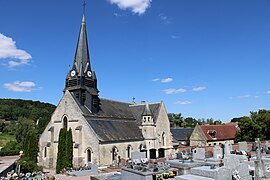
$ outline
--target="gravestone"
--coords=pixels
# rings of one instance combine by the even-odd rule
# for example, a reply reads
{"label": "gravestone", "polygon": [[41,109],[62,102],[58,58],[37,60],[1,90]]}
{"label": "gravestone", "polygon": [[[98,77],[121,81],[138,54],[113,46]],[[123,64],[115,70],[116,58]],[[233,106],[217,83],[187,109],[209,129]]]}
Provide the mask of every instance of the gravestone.
{"label": "gravestone", "polygon": [[227,141],[225,143],[224,149],[224,153],[225,155],[230,154],[231,154],[232,149],[232,145]]}
{"label": "gravestone", "polygon": [[227,154],[224,158],[223,160],[224,164],[225,167],[231,169],[236,169],[236,168],[240,163],[240,159],[239,161],[238,155],[232,154]]}
{"label": "gravestone", "polygon": [[193,160],[205,160],[205,149],[203,148],[196,148],[192,150],[193,158]]}
{"label": "gravestone", "polygon": [[213,158],[221,159],[223,156],[223,149],[219,146],[214,146],[213,151]]}
{"label": "gravestone", "polygon": [[262,162],[261,146],[260,140],[259,138],[255,138],[256,148],[257,146],[256,153],[255,168],[255,179],[257,179],[255,180],[264,178],[266,177],[265,173],[266,175],[265,168],[266,168],[263,161]]}
{"label": "gravestone", "polygon": [[243,141],[244,142],[238,142],[238,151],[242,151],[240,152],[244,151],[247,152],[248,151],[247,142]]}
{"label": "gravestone", "polygon": [[132,161],[136,159],[140,159],[139,160],[143,158],[146,158],[146,153],[145,152],[141,152],[135,151],[136,152],[132,152],[131,155],[131,159]]}
{"label": "gravestone", "polygon": [[270,154],[270,141],[266,141],[265,144],[265,148],[266,154]]}

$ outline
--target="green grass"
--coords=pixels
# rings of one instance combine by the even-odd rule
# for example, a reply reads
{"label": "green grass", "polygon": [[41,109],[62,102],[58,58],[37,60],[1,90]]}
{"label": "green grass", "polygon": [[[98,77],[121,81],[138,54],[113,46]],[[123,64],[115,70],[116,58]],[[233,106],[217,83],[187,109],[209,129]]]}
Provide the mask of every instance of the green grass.
{"label": "green grass", "polygon": [[10,141],[16,141],[16,139],[15,135],[4,134],[0,134],[0,147],[4,147],[6,143],[8,143]]}

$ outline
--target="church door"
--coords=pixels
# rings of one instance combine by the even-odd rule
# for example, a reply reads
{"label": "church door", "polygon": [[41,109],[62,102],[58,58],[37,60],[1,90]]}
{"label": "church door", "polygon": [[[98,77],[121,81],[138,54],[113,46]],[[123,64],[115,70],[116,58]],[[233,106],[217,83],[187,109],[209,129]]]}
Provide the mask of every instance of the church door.
{"label": "church door", "polygon": [[150,152],[150,159],[156,159],[156,149],[151,149],[149,150]]}
{"label": "church door", "polygon": [[158,149],[158,157],[160,158],[164,158],[165,156],[165,150],[163,148],[159,148],[161,149]]}

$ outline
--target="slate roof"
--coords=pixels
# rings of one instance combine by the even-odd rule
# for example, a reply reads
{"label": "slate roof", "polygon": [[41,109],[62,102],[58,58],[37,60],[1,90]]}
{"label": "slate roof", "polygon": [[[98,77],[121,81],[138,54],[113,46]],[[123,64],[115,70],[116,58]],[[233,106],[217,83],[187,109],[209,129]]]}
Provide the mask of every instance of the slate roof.
{"label": "slate roof", "polygon": [[[100,107],[101,109],[98,114],[92,115],[90,111],[84,106],[78,104],[83,112],[88,123],[99,137],[100,141],[104,143],[109,142],[114,142],[143,140],[142,130],[138,128],[141,123],[142,115],[145,109],[146,104],[134,105],[129,103],[112,100],[108,99],[100,98]],[[156,121],[159,111],[161,103],[152,103],[148,105],[151,111],[154,119]],[[76,99],[73,94],[74,99]]]}
{"label": "slate roof", "polygon": [[[141,104],[139,105],[131,105],[129,106],[131,111],[133,114],[133,116],[136,120],[139,125],[140,125],[142,121],[141,122],[142,115],[144,111],[146,105],[145,104]],[[158,117],[161,104],[162,103],[149,103],[149,107],[153,117],[154,121],[155,123]]]}
{"label": "slate roof", "polygon": [[[236,126],[232,125],[200,125],[199,127],[201,128],[207,139],[208,140],[225,140],[234,139],[237,131],[238,130]],[[216,138],[213,138],[207,133],[215,131],[216,132],[215,137]]]}
{"label": "slate roof", "polygon": [[84,16],[83,16],[79,34],[77,46],[74,61],[74,67],[71,69],[76,69],[77,72],[79,76],[84,76],[82,75],[86,72],[85,70],[87,67],[87,70],[91,70],[90,59],[88,47],[87,34],[86,30],[86,26]]}
{"label": "slate roof", "polygon": [[178,141],[184,141],[189,139],[194,129],[195,128],[172,128],[170,129],[174,139]]}
{"label": "slate roof", "polygon": [[93,119],[87,118],[87,121],[89,124],[93,129],[98,136],[101,142],[111,142],[118,141],[116,142],[127,141],[136,141],[143,140],[143,136],[141,131],[137,125],[135,121],[114,120],[113,119],[107,120]]}

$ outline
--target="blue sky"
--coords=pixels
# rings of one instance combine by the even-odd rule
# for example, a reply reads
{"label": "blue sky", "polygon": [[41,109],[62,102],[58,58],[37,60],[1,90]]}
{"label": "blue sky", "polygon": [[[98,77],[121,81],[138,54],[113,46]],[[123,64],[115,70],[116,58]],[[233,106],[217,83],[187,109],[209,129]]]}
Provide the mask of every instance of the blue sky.
{"label": "blue sky", "polygon": [[[212,118],[227,121],[234,117],[248,115],[250,111],[256,111],[262,108],[269,109],[270,95],[270,22],[270,0],[255,1],[251,0],[152,0],[88,0],[85,14],[86,19],[92,67],[96,70],[101,97],[130,102],[134,96],[137,102],[144,100],[151,102],[164,101],[168,112],[182,113],[185,117],[206,118]],[[64,1],[60,0],[55,1],[51,0],[43,1],[0,0],[0,98],[16,98],[36,100],[57,104],[63,93],[65,78],[69,65],[72,65],[82,16],[82,2],[77,0]]]}

